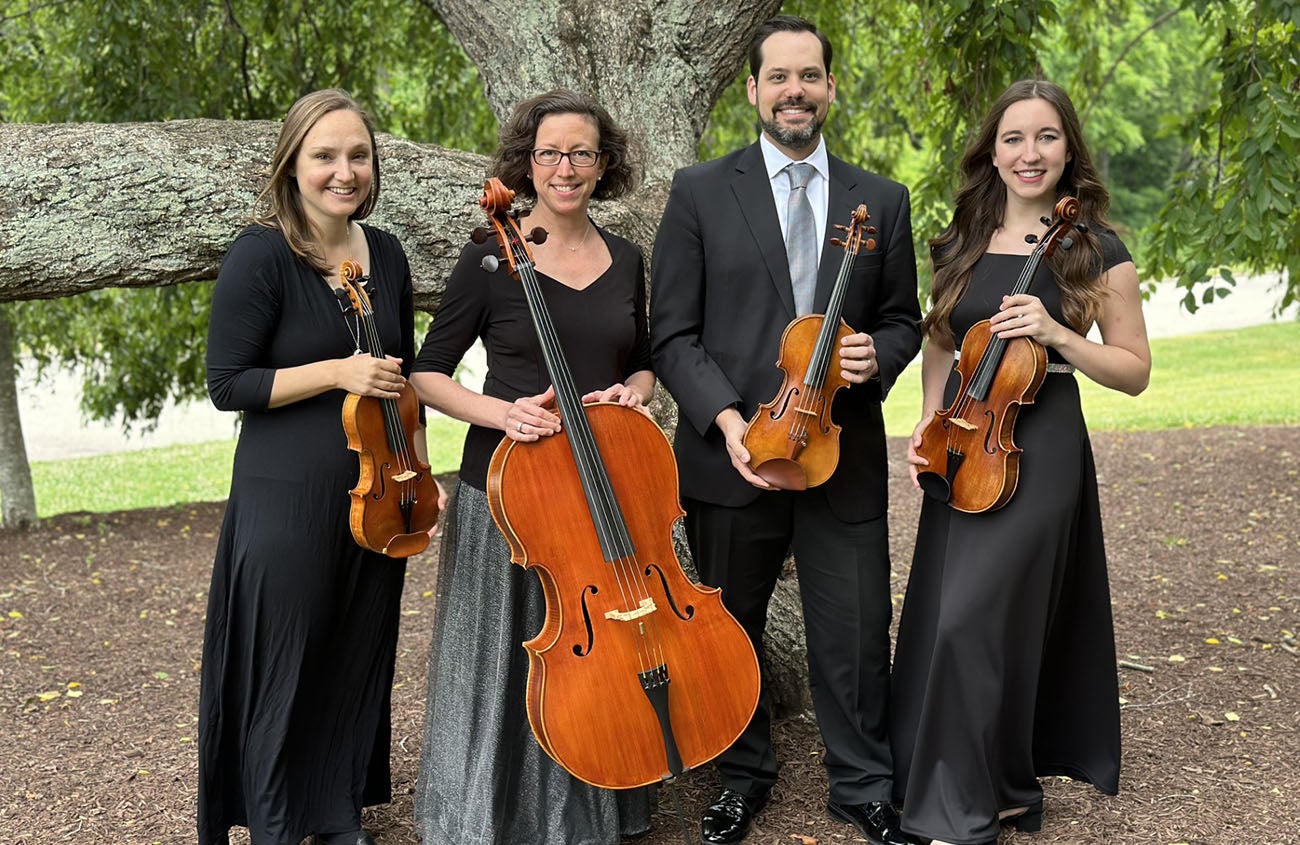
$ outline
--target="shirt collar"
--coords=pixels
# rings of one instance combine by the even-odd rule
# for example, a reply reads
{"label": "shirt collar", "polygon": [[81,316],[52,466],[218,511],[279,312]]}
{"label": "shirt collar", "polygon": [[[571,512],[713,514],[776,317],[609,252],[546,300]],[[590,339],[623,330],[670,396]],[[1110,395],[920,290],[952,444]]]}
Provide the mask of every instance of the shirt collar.
{"label": "shirt collar", "polygon": [[[760,134],[759,140],[769,181],[774,179],[786,166],[795,161],[778,148],[769,140],[765,134]],[[812,165],[817,172],[825,178],[829,180],[829,165],[824,136],[819,136],[818,144],[813,153],[801,161]]]}

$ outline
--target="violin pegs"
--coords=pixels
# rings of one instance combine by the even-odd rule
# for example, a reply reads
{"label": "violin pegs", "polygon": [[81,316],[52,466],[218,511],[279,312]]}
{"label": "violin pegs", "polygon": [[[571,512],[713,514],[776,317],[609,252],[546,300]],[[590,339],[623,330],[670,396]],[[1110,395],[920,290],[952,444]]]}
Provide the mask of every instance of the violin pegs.
{"label": "violin pegs", "polygon": [[1085,233],[1089,232],[1089,228],[1086,224],[1082,223],[1074,224],[1074,229],[1080,233]]}
{"label": "violin pegs", "polygon": [[544,244],[548,236],[548,231],[540,227],[535,227],[526,235],[526,240],[536,244]]}
{"label": "violin pegs", "polygon": [[1040,217],[1040,221],[1044,226],[1050,226],[1052,222],[1050,217],[1043,216],[1045,217]]}
{"label": "violin pegs", "polygon": [[1037,235],[1031,233],[1026,235],[1024,239],[1027,244],[1036,244],[1039,240]]}
{"label": "violin pegs", "polygon": [[868,251],[874,250],[876,247],[876,242],[874,238],[868,238],[865,243],[865,246]]}
{"label": "violin pegs", "polygon": [[486,243],[492,233],[484,227],[475,227],[470,234],[471,241],[480,245]]}
{"label": "violin pegs", "polygon": [[865,231],[869,234],[877,234],[878,232],[877,228],[873,226],[867,226]]}
{"label": "violin pegs", "polygon": [[488,254],[481,260],[480,265],[485,272],[492,273],[496,272],[500,265],[500,260],[494,255]]}
{"label": "violin pegs", "polygon": [[[831,238],[830,241],[831,244],[836,247],[840,247],[844,246],[844,242],[838,238]],[[837,226],[836,228],[845,228],[843,227]]]}
{"label": "violin pegs", "polygon": [[833,227],[838,230],[847,232],[849,230],[848,226],[840,224],[833,224]]}
{"label": "violin pegs", "polygon": [[1067,251],[1072,248],[1074,242],[1072,238],[1068,237],[1064,237],[1059,241],[1059,245],[1061,249]]}

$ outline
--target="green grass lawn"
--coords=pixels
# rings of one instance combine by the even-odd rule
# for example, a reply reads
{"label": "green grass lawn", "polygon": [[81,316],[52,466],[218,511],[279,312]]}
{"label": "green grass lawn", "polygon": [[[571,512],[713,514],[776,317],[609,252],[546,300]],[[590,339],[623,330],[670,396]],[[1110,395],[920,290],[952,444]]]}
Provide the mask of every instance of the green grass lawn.
{"label": "green grass lawn", "polygon": [[[1079,376],[1085,411],[1091,430],[1146,430],[1233,425],[1292,425],[1300,423],[1300,323],[1293,322],[1152,341],[1153,369],[1150,387],[1138,398],[1101,388]],[[92,457],[33,463],[33,472],[39,516],[75,511],[102,512],[226,499],[228,495],[234,440],[140,450]],[[916,364],[903,374],[884,407],[888,434],[905,437],[913,430],[920,407],[920,367]],[[429,420],[430,464],[436,473],[450,472],[458,468],[465,425],[440,416]]]}

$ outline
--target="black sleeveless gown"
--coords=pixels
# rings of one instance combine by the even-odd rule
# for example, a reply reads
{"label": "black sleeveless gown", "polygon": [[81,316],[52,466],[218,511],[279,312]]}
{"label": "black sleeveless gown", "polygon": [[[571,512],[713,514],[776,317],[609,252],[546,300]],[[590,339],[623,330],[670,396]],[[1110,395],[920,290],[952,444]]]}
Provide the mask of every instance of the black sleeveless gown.
{"label": "black sleeveless gown", "polygon": [[[1117,793],[1120,750],[1118,691],[1112,619],[1095,468],[1075,375],[1048,372],[1033,404],[1020,409],[1014,440],[1023,450],[1017,491],[1006,506],[992,513],[965,514],[926,496],[920,518],[913,563],[900,623],[892,683],[892,724],[896,798],[903,806],[904,831],[961,845],[997,839],[999,811],[1033,804],[1042,797],[1038,776],[1061,775],[1088,781],[1107,794]],[[974,268],[971,284],[950,318],[957,344],[973,324],[992,315],[1025,264],[1025,255],[986,254]],[[1058,288],[1044,263],[1030,288],[1056,320],[1063,322]],[[1101,233],[1105,269],[1131,259],[1114,233]],[[955,395],[960,380],[954,370],[947,387],[945,408]],[[1063,362],[1049,349],[1049,361]]]}

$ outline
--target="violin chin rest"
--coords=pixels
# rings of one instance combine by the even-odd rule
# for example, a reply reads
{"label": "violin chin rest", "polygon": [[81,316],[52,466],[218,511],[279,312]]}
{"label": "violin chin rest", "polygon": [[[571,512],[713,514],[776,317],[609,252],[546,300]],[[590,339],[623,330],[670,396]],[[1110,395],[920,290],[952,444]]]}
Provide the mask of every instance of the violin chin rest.
{"label": "violin chin rest", "polygon": [[784,458],[772,458],[764,461],[754,468],[754,472],[774,487],[778,489],[800,491],[807,489],[807,476],[803,467],[796,461]]}
{"label": "violin chin rest", "polygon": [[396,535],[389,542],[385,548],[381,550],[383,554],[395,558],[406,558],[423,552],[429,544],[429,535],[423,531],[414,533]]}
{"label": "violin chin rest", "polygon": [[917,475],[917,481],[924,493],[943,503],[949,502],[951,498],[951,486],[946,478],[940,474],[932,471],[919,471]]}

